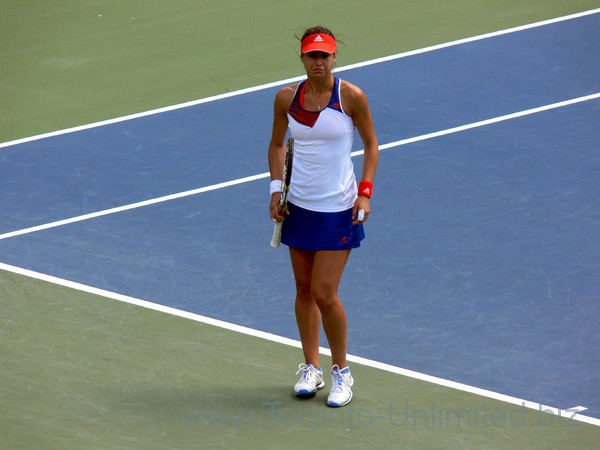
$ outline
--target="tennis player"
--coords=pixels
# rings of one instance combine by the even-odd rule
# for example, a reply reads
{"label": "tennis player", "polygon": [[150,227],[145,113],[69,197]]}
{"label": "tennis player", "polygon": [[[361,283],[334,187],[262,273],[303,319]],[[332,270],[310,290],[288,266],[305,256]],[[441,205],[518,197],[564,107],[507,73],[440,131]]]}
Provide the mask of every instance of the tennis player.
{"label": "tennis player", "polygon": [[[312,396],[325,385],[319,358],[320,329],[322,323],[332,354],[332,386],[326,402],[330,407],[341,407],[351,402],[353,381],[346,359],[347,347],[347,321],[345,311],[338,295],[338,289],[342,275],[352,249],[359,247],[364,235],[363,223],[368,220],[371,211],[370,202],[378,160],[378,143],[367,99],[363,91],[356,86],[333,75],[337,44],[333,32],[321,26],[307,29],[302,36],[300,60],[306,72],[307,80],[281,89],[275,96],[273,127],[268,156],[271,179],[270,215],[274,221],[283,222],[282,243],[288,246],[296,285],[295,310],[305,361],[299,367],[300,379],[293,388],[297,396]],[[287,208],[282,212],[278,212],[278,205],[285,151],[285,139],[288,127],[295,141],[293,168]],[[359,131],[364,150],[361,181],[357,183],[351,158],[355,129]]]}

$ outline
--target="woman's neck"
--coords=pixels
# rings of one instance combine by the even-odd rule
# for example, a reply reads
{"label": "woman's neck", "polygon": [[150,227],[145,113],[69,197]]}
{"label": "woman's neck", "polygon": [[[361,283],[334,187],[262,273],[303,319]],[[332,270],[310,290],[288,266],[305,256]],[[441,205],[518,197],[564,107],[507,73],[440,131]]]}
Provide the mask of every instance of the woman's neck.
{"label": "woman's neck", "polygon": [[[305,94],[308,93],[312,101],[316,107],[318,111],[320,111],[327,106],[329,102],[334,83],[334,79],[332,75],[330,78],[325,80],[321,80],[307,79]],[[305,99],[306,102],[306,96]]]}

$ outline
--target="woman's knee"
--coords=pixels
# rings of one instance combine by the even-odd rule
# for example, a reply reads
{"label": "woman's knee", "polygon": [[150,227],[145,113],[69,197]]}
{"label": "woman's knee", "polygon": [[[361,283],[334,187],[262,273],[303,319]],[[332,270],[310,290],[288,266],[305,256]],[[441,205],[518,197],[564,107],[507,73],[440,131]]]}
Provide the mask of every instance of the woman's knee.
{"label": "woman's knee", "polygon": [[312,290],[310,282],[306,282],[296,281],[296,299],[301,302],[313,302],[312,294]]}
{"label": "woman's knee", "polygon": [[319,308],[323,313],[325,313],[333,309],[338,307],[341,303],[336,292],[329,289],[312,288],[312,297]]}

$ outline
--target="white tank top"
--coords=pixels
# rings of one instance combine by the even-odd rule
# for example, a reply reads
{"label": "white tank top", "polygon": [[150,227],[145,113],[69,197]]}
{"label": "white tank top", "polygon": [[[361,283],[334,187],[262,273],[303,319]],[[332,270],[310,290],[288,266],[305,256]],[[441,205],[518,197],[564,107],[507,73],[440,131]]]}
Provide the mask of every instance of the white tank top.
{"label": "white tank top", "polygon": [[345,114],[341,103],[340,86],[342,81],[336,78],[330,103],[320,112],[308,111],[303,108],[303,99],[306,80],[299,84],[288,112],[289,127],[295,142],[291,186],[288,198],[291,203],[306,209],[319,212],[339,212],[352,208],[357,197],[357,188],[351,154],[354,137],[354,124],[351,117]]}

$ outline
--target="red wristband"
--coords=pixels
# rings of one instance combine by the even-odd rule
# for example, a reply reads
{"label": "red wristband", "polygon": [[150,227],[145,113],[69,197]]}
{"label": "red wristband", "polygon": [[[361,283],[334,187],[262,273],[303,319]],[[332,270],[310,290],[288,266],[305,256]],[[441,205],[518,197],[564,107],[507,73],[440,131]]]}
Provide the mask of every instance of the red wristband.
{"label": "red wristband", "polygon": [[359,182],[358,191],[358,195],[362,195],[368,198],[371,198],[373,189],[373,183],[369,181],[363,180]]}

